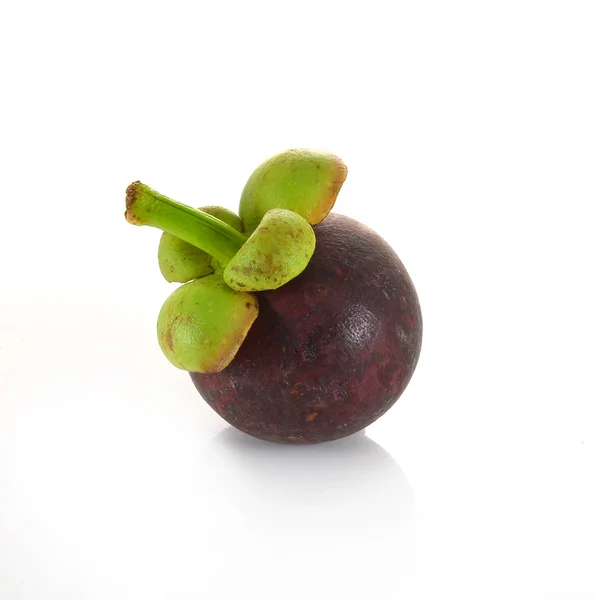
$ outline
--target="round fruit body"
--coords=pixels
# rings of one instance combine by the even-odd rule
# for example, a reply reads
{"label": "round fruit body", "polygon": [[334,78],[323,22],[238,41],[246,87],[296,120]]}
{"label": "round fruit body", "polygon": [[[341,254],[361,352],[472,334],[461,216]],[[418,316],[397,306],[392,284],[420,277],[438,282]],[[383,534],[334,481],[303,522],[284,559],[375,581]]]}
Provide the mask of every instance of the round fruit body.
{"label": "round fruit body", "polygon": [[259,315],[231,364],[221,372],[209,374],[190,373],[194,384],[207,403],[232,426],[258,438],[283,443],[314,443],[335,440],[360,431],[384,414],[397,400],[411,379],[420,354],[422,338],[422,316],[416,291],[407,271],[391,247],[374,231],[346,216],[332,213],[316,227],[316,249],[308,266],[302,274],[277,290],[259,293]]}

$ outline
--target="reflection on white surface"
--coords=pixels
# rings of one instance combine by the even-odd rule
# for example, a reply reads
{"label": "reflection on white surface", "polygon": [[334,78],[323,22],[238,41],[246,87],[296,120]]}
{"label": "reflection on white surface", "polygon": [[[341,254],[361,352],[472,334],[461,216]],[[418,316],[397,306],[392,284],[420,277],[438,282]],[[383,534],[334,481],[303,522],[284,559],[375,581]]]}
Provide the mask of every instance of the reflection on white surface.
{"label": "reflection on white surface", "polygon": [[280,446],[260,441],[228,428],[216,437],[202,455],[198,466],[207,486],[210,518],[214,530],[223,521],[228,532],[224,539],[212,538],[211,550],[222,564],[234,564],[234,577],[225,579],[232,590],[241,590],[236,578],[251,586],[276,586],[280,595],[292,598],[352,592],[365,593],[375,592],[373,597],[391,597],[398,591],[404,591],[412,563],[414,548],[414,496],[406,478],[393,458],[377,444],[362,434],[331,443],[311,446]]}
{"label": "reflection on white surface", "polygon": [[195,427],[165,415],[154,417],[99,412],[77,415],[65,410],[45,411],[42,394],[37,405],[18,407],[10,420],[0,424],[0,541],[0,598],[4,600],[140,598],[147,600],[208,598],[214,600],[256,595],[261,598],[339,597],[350,591],[372,594],[373,599],[391,598],[406,587],[413,559],[414,543],[413,519],[414,497],[407,480],[391,455],[362,434],[332,443],[303,447],[278,445],[256,440],[227,428],[207,442]]}

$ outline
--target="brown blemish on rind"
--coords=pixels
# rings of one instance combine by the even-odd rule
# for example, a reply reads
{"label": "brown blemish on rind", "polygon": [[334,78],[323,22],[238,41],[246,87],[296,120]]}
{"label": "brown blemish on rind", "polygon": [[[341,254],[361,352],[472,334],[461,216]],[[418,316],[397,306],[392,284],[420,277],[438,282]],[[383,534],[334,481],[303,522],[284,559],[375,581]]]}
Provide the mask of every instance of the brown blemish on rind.
{"label": "brown blemish on rind", "polygon": [[132,214],[131,210],[137,198],[138,188],[140,181],[135,181],[127,187],[126,192],[126,206],[125,217],[128,222],[132,224],[139,224],[142,222]]}
{"label": "brown blemish on rind", "polygon": [[334,159],[335,160],[336,174],[329,186],[327,195],[323,198],[318,209],[313,211],[305,218],[313,225],[320,223],[329,213],[332,209],[342,186],[346,179],[348,172],[347,167],[340,158],[335,156]]}
{"label": "brown blemish on rind", "polygon": [[167,346],[170,350],[172,352],[174,351],[173,342],[173,334],[172,327],[171,325],[166,329],[165,336],[165,342]]}
{"label": "brown blemish on rind", "polygon": [[[214,359],[212,368],[209,368],[204,371],[205,374],[210,373],[218,373],[225,369],[234,358],[241,347],[246,335],[252,324],[258,315],[259,306],[258,305],[258,301],[255,297],[255,302],[253,308],[251,303],[246,303],[246,308],[252,308],[252,313],[256,313],[255,317],[248,316],[246,321],[248,321],[246,330],[241,338],[226,352],[221,352],[219,359],[220,360]],[[245,294],[243,291],[239,293]]]}

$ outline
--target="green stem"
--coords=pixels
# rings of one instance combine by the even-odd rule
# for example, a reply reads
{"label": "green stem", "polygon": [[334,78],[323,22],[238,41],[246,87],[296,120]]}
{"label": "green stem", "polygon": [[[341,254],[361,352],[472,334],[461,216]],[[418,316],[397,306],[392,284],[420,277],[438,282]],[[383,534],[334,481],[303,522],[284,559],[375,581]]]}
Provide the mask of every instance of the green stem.
{"label": "green stem", "polygon": [[202,211],[177,202],[160,194],[146,185],[138,181],[131,184],[126,190],[126,209],[125,216],[128,222],[137,225],[146,225],[158,228],[170,233],[210,254],[224,266],[231,260],[246,241],[246,237],[224,222]]}

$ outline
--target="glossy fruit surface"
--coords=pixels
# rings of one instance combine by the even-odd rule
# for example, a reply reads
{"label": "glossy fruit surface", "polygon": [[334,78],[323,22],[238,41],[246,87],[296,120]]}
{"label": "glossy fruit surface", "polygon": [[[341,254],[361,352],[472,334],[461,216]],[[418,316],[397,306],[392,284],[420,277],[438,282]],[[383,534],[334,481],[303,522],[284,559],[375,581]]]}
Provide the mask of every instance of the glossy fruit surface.
{"label": "glossy fruit surface", "polygon": [[308,266],[302,274],[277,290],[258,293],[260,313],[235,357],[224,371],[216,373],[191,373],[193,382],[208,404],[231,425],[253,436],[275,442],[312,443],[337,439],[360,431],[384,414],[397,400],[409,382],[418,361],[422,339],[422,318],[417,294],[407,271],[391,247],[371,229],[345,216],[332,213],[316,227],[316,249]]}

